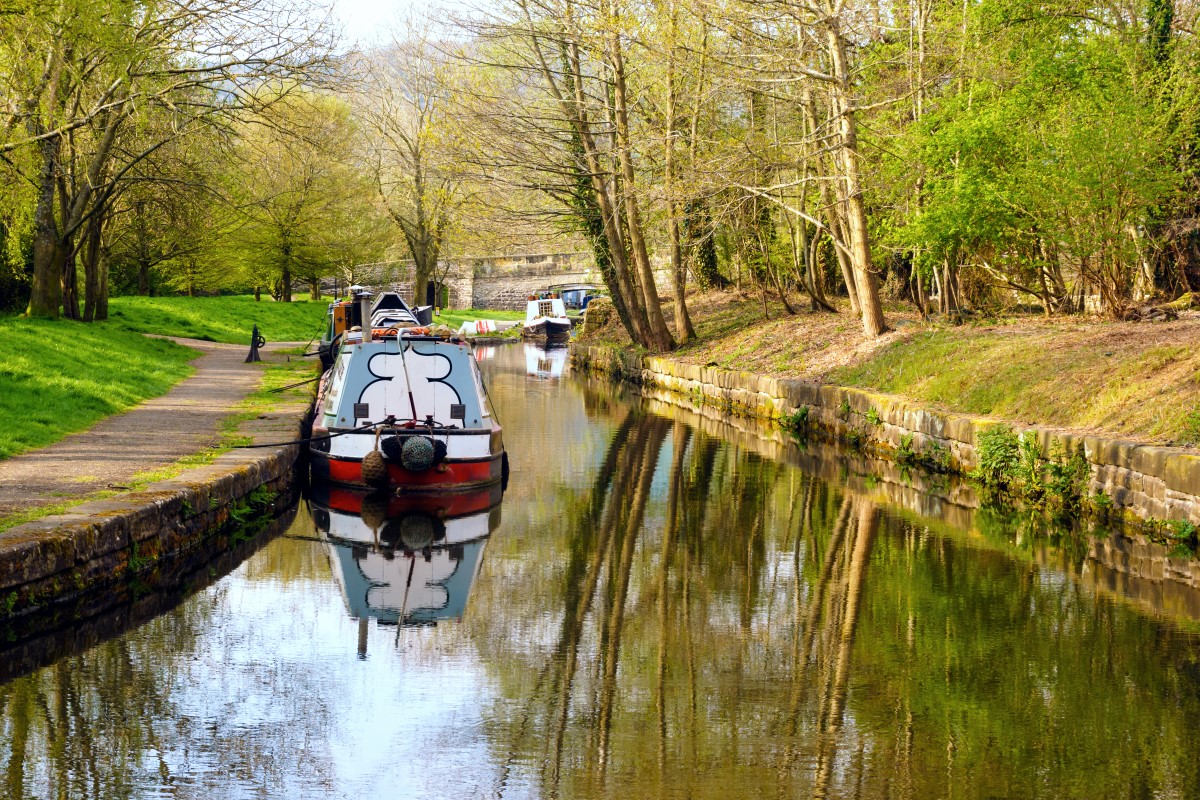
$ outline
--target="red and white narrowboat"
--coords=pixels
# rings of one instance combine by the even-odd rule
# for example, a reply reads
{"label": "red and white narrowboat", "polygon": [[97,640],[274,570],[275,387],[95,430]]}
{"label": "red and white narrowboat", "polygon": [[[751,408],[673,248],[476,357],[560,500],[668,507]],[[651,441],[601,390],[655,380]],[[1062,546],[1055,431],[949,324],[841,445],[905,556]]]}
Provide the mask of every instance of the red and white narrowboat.
{"label": "red and white narrowboat", "polygon": [[450,335],[437,335],[419,326],[379,328],[370,325],[365,332],[351,329],[340,334],[333,346],[334,364],[323,377],[318,394],[310,450],[314,478],[342,485],[399,491],[429,491],[468,490],[502,482],[508,473],[500,426],[494,417],[470,343]]}

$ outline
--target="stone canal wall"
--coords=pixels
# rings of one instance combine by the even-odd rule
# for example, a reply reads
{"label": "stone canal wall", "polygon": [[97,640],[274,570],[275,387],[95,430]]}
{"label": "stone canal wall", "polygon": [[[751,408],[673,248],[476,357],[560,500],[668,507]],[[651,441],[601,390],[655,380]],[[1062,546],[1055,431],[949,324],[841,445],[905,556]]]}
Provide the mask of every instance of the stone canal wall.
{"label": "stone canal wall", "polygon": [[[728,415],[778,420],[804,412],[810,429],[832,438],[859,443],[866,450],[882,454],[895,454],[906,436],[913,451],[940,460],[949,470],[963,474],[976,467],[976,436],[1000,421],[988,418],[924,409],[903,398],[857,389],[677,362],[668,358],[642,355],[608,346],[571,345],[572,363],[582,369],[608,374],[641,386],[650,396],[668,401],[715,406]],[[1045,456],[1060,447],[1066,452],[1083,451],[1091,465],[1091,492],[1103,491],[1112,499],[1114,507],[1143,521],[1186,520],[1200,524],[1200,455],[1180,448],[1156,446],[1059,429],[1014,425],[1014,430],[1035,435]]]}
{"label": "stone canal wall", "polygon": [[[212,557],[208,546],[219,532],[270,521],[292,503],[298,490],[296,465],[303,448],[296,444],[270,448],[232,450],[217,457],[211,464],[185,471],[178,476],[114,498],[89,501],[62,513],[17,526],[0,534],[0,620],[35,611],[85,604],[97,590],[148,579],[168,561],[197,556]],[[293,405],[244,423],[239,431],[250,436],[256,445],[302,439],[308,428],[308,406]]]}

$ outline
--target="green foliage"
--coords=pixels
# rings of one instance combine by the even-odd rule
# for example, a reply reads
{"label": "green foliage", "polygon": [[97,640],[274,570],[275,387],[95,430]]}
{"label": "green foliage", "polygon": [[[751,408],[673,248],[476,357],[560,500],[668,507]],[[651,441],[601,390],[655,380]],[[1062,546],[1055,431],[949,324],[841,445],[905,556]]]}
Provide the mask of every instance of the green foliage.
{"label": "green foliage", "polygon": [[1200,410],[1193,410],[1184,417],[1179,443],[1186,446],[1193,446],[1200,445]]}
{"label": "green foliage", "polygon": [[808,426],[810,408],[806,405],[802,405],[795,410],[792,414],[786,415],[780,418],[780,423],[783,428],[796,435],[801,435],[807,432]]}
{"label": "green foliage", "polygon": [[843,420],[847,420],[851,413],[851,408],[847,399],[843,398],[843,399],[838,408],[839,415]]}
{"label": "green foliage", "polygon": [[4,605],[4,611],[5,615],[11,615],[15,608],[18,598],[17,592],[13,591],[6,597]]}
{"label": "green foliage", "polygon": [[1001,490],[1008,488],[1018,479],[1018,472],[1021,462],[1021,442],[1009,425],[994,425],[981,433],[976,442],[976,450],[978,465],[971,475],[986,487]]}
{"label": "green foliage", "polygon": [[987,488],[1009,493],[1035,506],[1050,503],[1063,512],[1073,512],[1079,509],[1085,496],[1091,473],[1090,465],[1081,448],[1068,454],[1058,441],[1053,445],[1049,458],[1044,457],[1035,436],[1030,431],[1018,437],[1008,425],[997,425],[980,434],[976,446],[980,465],[971,475]]}
{"label": "green foliage", "polygon": [[1019,450],[1016,474],[1016,482],[1020,487],[1025,499],[1035,502],[1041,501],[1045,493],[1044,472],[1045,463],[1041,453],[1040,446],[1031,432],[1025,432],[1019,439]]}
{"label": "green foliage", "polygon": [[153,562],[153,558],[140,554],[139,542],[134,542],[131,547],[130,553],[127,564],[129,573],[137,573],[143,570]]}
{"label": "green foliage", "polygon": [[192,371],[187,362],[195,356],[195,352],[172,342],[144,337],[108,323],[85,324],[62,320],[40,320],[0,316],[0,339],[5,345],[0,351],[0,413],[7,422],[0,431],[0,459],[49,444],[75,431],[85,429],[99,419],[125,411],[148,398],[160,395]]}
{"label": "green foliage", "polygon": [[884,422],[878,412],[874,407],[870,407],[865,415],[865,419],[872,425],[879,426]]}
{"label": "green foliage", "polygon": [[1175,540],[1194,541],[1197,533],[1197,528],[1193,523],[1187,520],[1174,520],[1169,523],[1168,530],[1168,535]]}
{"label": "green foliage", "polygon": [[913,445],[914,439],[914,434],[910,433],[901,434],[901,441],[895,455],[897,462],[903,465],[909,465],[917,462],[918,454],[914,449]]}
{"label": "green foliage", "polygon": [[935,440],[928,440],[925,445],[920,455],[920,461],[925,468],[931,471],[939,473],[947,473],[951,471],[952,464],[950,448]]}
{"label": "green foliage", "polygon": [[1048,476],[1047,489],[1065,511],[1075,511],[1082,505],[1091,476],[1091,467],[1081,446],[1069,455],[1058,441],[1054,443],[1046,469]]}

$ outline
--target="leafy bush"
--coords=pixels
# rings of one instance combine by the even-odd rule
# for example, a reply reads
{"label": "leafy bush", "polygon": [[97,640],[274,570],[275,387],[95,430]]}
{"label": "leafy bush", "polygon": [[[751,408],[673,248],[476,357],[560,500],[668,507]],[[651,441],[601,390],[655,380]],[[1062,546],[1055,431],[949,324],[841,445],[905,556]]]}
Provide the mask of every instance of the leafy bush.
{"label": "leafy bush", "polygon": [[914,434],[910,433],[902,434],[900,444],[896,452],[896,459],[899,464],[906,465],[916,463],[918,455],[913,446]]}
{"label": "leafy bush", "polygon": [[1020,441],[1009,425],[995,425],[981,433],[976,443],[978,465],[971,475],[989,488],[1004,489],[1011,487],[1015,483],[1021,461],[1021,448]]}
{"label": "leafy bush", "polygon": [[1045,493],[1044,472],[1046,462],[1042,457],[1040,448],[1033,433],[1027,432],[1019,438],[1019,458],[1017,472],[1017,481],[1025,498],[1036,503],[1042,500]]}
{"label": "leafy bush", "polygon": [[871,424],[876,426],[881,425],[883,421],[877,410],[873,407],[868,409],[865,415],[866,420]]}
{"label": "leafy bush", "polygon": [[787,430],[794,434],[798,435],[807,432],[809,415],[810,409],[806,404],[796,409],[794,413],[781,417],[780,424]]}
{"label": "leafy bush", "polygon": [[1049,477],[1047,485],[1049,491],[1057,500],[1064,510],[1074,510],[1079,508],[1086,493],[1091,474],[1091,466],[1080,446],[1072,453],[1068,454],[1060,443],[1056,442],[1046,469]]}
{"label": "leafy bush", "polygon": [[928,469],[933,472],[946,473],[951,472],[951,452],[947,446],[935,440],[927,440],[920,457],[920,462]]}

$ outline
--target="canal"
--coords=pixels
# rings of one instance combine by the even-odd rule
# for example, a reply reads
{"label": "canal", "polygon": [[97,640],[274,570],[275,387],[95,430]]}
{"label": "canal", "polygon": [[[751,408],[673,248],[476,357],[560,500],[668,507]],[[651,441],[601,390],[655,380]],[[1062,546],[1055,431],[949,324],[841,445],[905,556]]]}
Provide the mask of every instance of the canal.
{"label": "canal", "polygon": [[1148,581],[1103,560],[1106,544],[1053,530],[1033,535],[1029,520],[970,508],[968,489],[922,475],[871,475],[854,456],[751,435],[623,392],[601,381],[559,374],[564,358],[515,345],[479,350],[511,460],[513,476],[501,503],[490,497],[441,521],[325,492],[303,502],[287,531],[168,610],[111,638],[72,629],[73,650],[0,684],[0,798],[776,798],[1195,798],[1200,794],[1200,607],[1193,590]]}

